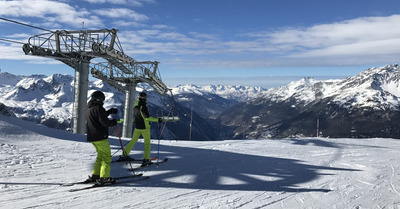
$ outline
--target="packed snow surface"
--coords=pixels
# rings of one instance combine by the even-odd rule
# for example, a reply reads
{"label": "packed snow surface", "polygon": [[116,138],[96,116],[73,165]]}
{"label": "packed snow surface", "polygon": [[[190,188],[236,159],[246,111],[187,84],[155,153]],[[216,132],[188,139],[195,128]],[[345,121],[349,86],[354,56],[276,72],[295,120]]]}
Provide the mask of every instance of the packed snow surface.
{"label": "packed snow surface", "polygon": [[[0,116],[0,208],[7,208],[157,208],[286,208],[400,208],[400,141],[396,139],[352,139],[302,138],[278,140],[265,140],[187,141],[160,141],[160,158],[169,157],[169,162],[142,170],[145,176],[151,177],[147,180],[76,192],[68,192],[72,188],[84,187],[86,185],[77,185],[70,187],[63,187],[58,184],[85,180],[90,173],[96,154],[92,145],[86,142],[85,136],[52,129],[12,117]],[[113,163],[111,174],[115,177],[130,174],[130,166],[124,163]],[[114,158],[121,154],[118,138],[110,137],[110,142]],[[132,152],[132,157],[141,157],[144,144],[140,141]],[[153,139],[152,155],[157,156],[158,141]],[[129,139],[122,139],[126,144]]]}

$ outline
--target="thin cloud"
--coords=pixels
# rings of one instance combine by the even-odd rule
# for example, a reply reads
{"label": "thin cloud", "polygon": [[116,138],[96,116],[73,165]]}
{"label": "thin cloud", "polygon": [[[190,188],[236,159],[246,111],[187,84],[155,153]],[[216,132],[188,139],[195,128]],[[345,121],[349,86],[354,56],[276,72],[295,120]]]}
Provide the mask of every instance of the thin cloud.
{"label": "thin cloud", "polygon": [[217,40],[218,38],[219,37],[215,34],[210,34],[194,32],[190,32],[189,34],[191,35],[195,38],[201,39],[212,40]]}
{"label": "thin cloud", "polygon": [[[400,51],[400,46],[398,40],[400,36],[400,30],[397,25],[400,21],[400,15],[393,15],[386,17],[367,17],[354,19],[331,24],[318,25],[302,29],[288,29],[267,34],[265,34],[269,44],[276,46],[288,51],[292,50],[296,51],[290,56],[310,56],[321,55],[326,56],[334,54],[356,54],[371,53],[371,49],[381,48],[384,51],[373,50],[376,53],[385,53],[388,51],[393,51],[391,45],[396,46]],[[260,34],[251,34],[256,37],[261,38]],[[386,47],[390,49],[385,51]]]}
{"label": "thin cloud", "polygon": [[41,24],[49,25],[57,23],[64,24],[77,27],[81,25],[82,22],[84,22],[86,26],[94,27],[95,26],[102,26],[103,24],[101,20],[97,16],[91,15],[89,11],[85,9],[80,9],[78,10],[71,6],[65,3],[53,1],[43,0],[23,0],[19,1],[0,1],[0,15],[4,16],[19,17],[32,17],[41,19],[45,22]]}
{"label": "thin cloud", "polygon": [[[162,30],[142,30],[136,33],[141,37],[141,42],[136,45],[141,53],[149,54],[159,52],[157,53],[192,54],[199,54],[204,53],[204,55],[221,53],[228,54],[243,54],[256,53],[260,55],[264,54],[265,58],[274,56],[299,58],[302,57],[313,57],[346,55],[367,55],[376,53],[387,54],[400,53],[400,48],[398,38],[400,35],[400,29],[396,26],[400,20],[400,15],[394,15],[387,17],[366,17],[329,24],[317,25],[300,29],[288,28],[273,32],[269,31],[264,31],[245,34],[248,39],[236,40],[232,37],[220,40],[216,34],[204,34],[193,32],[185,34],[174,31]],[[370,50],[379,48],[381,50]]]}
{"label": "thin cloud", "polygon": [[144,6],[144,4],[152,4],[156,3],[155,0],[83,0],[85,1],[94,4],[107,4],[105,3],[114,4],[121,4],[133,6],[140,7]]}
{"label": "thin cloud", "polygon": [[147,25],[143,23],[135,21],[118,20],[111,22],[112,27],[113,26],[118,26],[118,28],[121,27],[135,27],[139,28],[142,27],[147,27]]}
{"label": "thin cloud", "polygon": [[383,54],[381,55],[388,54],[386,55],[395,54],[400,54],[400,38],[395,38],[397,39],[393,39],[370,41],[359,42],[348,44],[337,45],[326,47],[321,49],[311,50],[302,53],[291,55],[291,57],[313,57],[336,56],[355,56],[366,55]]}
{"label": "thin cloud", "polygon": [[98,15],[113,18],[134,19],[132,20],[136,21],[145,21],[149,19],[146,15],[138,13],[135,11],[130,9],[124,8],[108,8],[110,9],[93,10],[93,14],[94,13]]}
{"label": "thin cloud", "polygon": [[[36,59],[32,57],[34,56],[26,56],[23,52],[20,44],[13,44],[5,45],[1,44],[3,45],[0,45],[0,51],[1,57],[2,59],[13,60],[29,60]],[[43,57],[42,59],[44,59]]]}
{"label": "thin cloud", "polygon": [[126,0],[82,0],[93,4],[102,4],[106,3],[121,4],[125,4],[126,2]]}
{"label": "thin cloud", "polygon": [[176,28],[171,26],[159,24],[157,25],[153,25],[152,28],[155,29],[174,29]]}

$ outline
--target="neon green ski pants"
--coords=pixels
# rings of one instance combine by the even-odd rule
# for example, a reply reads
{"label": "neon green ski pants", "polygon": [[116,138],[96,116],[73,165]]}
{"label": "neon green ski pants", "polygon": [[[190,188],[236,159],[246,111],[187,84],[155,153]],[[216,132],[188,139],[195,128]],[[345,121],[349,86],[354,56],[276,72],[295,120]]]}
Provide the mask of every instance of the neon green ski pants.
{"label": "neon green ski pants", "polygon": [[112,158],[111,153],[110,145],[108,139],[103,139],[105,140],[97,141],[93,141],[92,143],[96,149],[97,155],[96,161],[93,169],[92,174],[97,175],[99,175],[101,178],[106,177],[110,177],[111,165]]}
{"label": "neon green ski pants", "polygon": [[138,140],[141,135],[143,136],[144,140],[144,149],[143,158],[146,159],[150,159],[151,143],[151,136],[150,129],[135,129],[133,134],[132,138],[128,144],[126,145],[125,150],[126,155],[130,155],[129,154]]}

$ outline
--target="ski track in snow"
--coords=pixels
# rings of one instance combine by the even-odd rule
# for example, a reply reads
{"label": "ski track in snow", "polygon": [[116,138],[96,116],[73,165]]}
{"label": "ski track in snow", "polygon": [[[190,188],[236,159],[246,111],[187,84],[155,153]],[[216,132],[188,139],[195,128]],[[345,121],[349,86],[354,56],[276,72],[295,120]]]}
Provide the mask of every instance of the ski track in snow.
{"label": "ski track in snow", "polygon": [[[0,208],[7,208],[150,208],[229,208],[389,208],[400,208],[400,163],[399,159],[400,141],[395,139],[340,139],[310,138],[275,140],[236,140],[195,142],[197,141],[161,141],[160,156],[170,158],[169,162],[139,171],[152,178],[147,180],[76,192],[67,192],[71,188],[78,188],[84,185],[77,185],[70,187],[62,187],[58,184],[83,180],[89,175],[96,155],[94,149],[90,143],[85,142],[85,137],[51,129],[14,118],[0,116]],[[111,174],[116,177],[130,174],[129,165],[122,163],[113,163]],[[144,144],[140,141],[131,153],[135,157],[141,157]],[[120,148],[118,138],[110,137],[112,154]],[[152,155],[156,155],[158,141],[154,140]],[[123,139],[126,144],[128,139]]]}

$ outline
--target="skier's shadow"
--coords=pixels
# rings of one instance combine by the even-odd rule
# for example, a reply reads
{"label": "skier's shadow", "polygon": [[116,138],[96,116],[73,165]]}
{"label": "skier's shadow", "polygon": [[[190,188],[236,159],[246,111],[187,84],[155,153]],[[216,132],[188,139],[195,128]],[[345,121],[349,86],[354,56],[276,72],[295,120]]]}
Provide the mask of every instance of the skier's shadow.
{"label": "skier's shadow", "polygon": [[[305,188],[298,185],[313,181],[324,175],[335,175],[335,173],[342,171],[357,171],[359,170],[312,165],[308,164],[298,160],[273,157],[269,157],[252,155],[215,150],[161,145],[160,148],[160,156],[170,158],[169,162],[159,165],[158,167],[154,166],[144,169],[146,175],[146,171],[163,171],[161,172],[150,172],[151,177],[149,181],[138,183],[148,187],[158,187],[219,190],[263,191],[290,192],[308,192],[312,191],[321,192],[330,192],[329,188]],[[134,148],[136,154],[132,157],[142,157],[136,156],[139,150],[143,150],[143,143],[137,143]],[[130,166],[122,164],[117,165],[113,165],[113,171],[116,172],[123,167],[126,169]]]}

